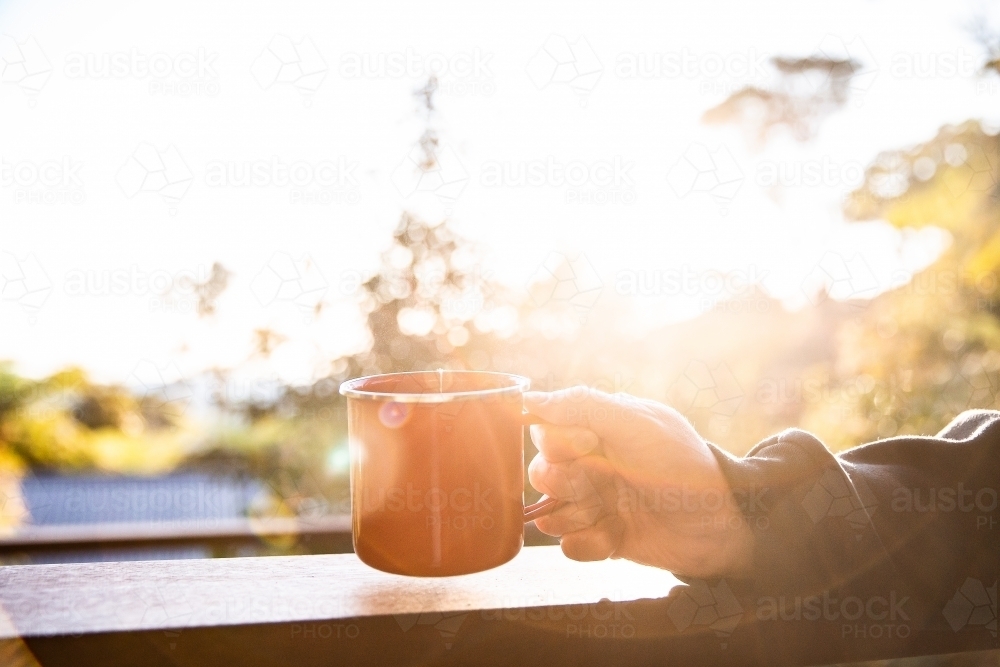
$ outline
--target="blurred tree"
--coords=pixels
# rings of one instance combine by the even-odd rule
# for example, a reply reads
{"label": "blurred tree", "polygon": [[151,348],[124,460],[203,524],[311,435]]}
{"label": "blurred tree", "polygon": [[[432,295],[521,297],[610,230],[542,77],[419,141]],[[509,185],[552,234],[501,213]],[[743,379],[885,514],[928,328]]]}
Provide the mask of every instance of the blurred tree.
{"label": "blurred tree", "polygon": [[221,263],[215,262],[207,279],[203,282],[194,284],[193,289],[198,298],[197,311],[200,317],[215,314],[217,300],[228,286],[231,274]]}
{"label": "blurred tree", "polygon": [[[865,183],[849,197],[846,207],[849,217],[860,220],[881,218],[900,228],[940,227],[950,234],[951,244],[934,264],[917,275],[903,277],[898,288],[875,298],[856,322],[841,327],[838,357],[823,401],[812,404],[802,423],[820,432],[840,446],[898,434],[935,432],[965,408],[1000,408],[1000,291],[1000,141],[994,132],[986,132],[978,122],[972,121],[943,128],[935,138],[912,149],[883,153],[867,171]],[[870,392],[856,392],[857,377],[869,378]]]}
{"label": "blurred tree", "polygon": [[183,429],[175,416],[153,398],[136,396],[124,387],[94,385],[80,369],[69,369],[40,380],[28,380],[15,375],[8,365],[0,365],[0,470],[18,470],[25,467],[63,471],[86,469],[117,471],[161,471],[175,464],[184,454]]}
{"label": "blurred tree", "polygon": [[[275,395],[231,400],[226,391],[216,392],[215,403],[219,409],[237,420],[209,434],[199,452],[188,459],[187,465],[244,471],[268,483],[274,494],[264,513],[289,514],[347,511],[346,406],[336,387],[348,377],[388,372],[445,368],[493,368],[494,355],[518,329],[517,299],[484,269],[476,246],[454,233],[446,220],[428,222],[404,211],[375,274],[361,284],[355,296],[368,324],[371,346],[365,352],[331,361],[328,375],[305,387],[280,387]],[[437,82],[433,76],[415,95],[426,126],[418,142],[424,156],[417,168],[428,173],[438,169],[439,139],[433,125]],[[287,339],[268,328],[254,331],[254,357],[267,359]],[[219,370],[217,383],[225,386],[227,374]],[[220,280],[224,288],[226,275],[223,270]]]}
{"label": "blurred tree", "polygon": [[721,103],[705,112],[702,121],[709,124],[735,123],[745,130],[752,143],[762,146],[777,128],[787,129],[796,140],[803,141],[814,136],[820,123],[833,112],[844,106],[848,99],[852,79],[863,70],[863,64],[851,59],[833,59],[822,55],[803,58],[772,58],[771,63],[775,70],[775,84],[770,88],[748,86],[734,93]]}
{"label": "blurred tree", "polygon": [[394,233],[391,247],[383,253],[380,271],[362,285],[360,303],[368,313],[367,320],[373,343],[370,351],[351,360],[362,373],[434,369],[439,367],[484,369],[491,366],[491,357],[518,329],[517,298],[486,271],[474,246],[452,232],[447,223],[431,225],[405,213]]}
{"label": "blurred tree", "polygon": [[[94,385],[77,369],[32,382],[0,365],[0,466],[152,472],[182,465],[245,473],[263,481],[274,491],[270,503],[258,509],[265,514],[313,514],[347,510],[346,404],[336,391],[341,380],[365,374],[443,368],[496,370],[527,375],[544,391],[581,383],[667,401],[689,416],[708,438],[736,452],[745,451],[754,441],[786,426],[805,425],[838,448],[895,433],[932,432],[965,407],[996,407],[1000,380],[1000,311],[997,276],[1000,265],[1000,219],[997,188],[1000,153],[997,137],[969,122],[911,150],[881,154],[846,205],[854,219],[883,218],[902,229],[932,225],[949,231],[954,242],[932,267],[865,306],[830,301],[793,315],[765,295],[745,293],[690,322],[637,333],[629,298],[607,292],[586,258],[552,255],[523,290],[504,285],[487,269],[481,249],[455,232],[447,220],[429,221],[404,211],[375,272],[355,293],[370,330],[370,347],[358,354],[330,361],[326,376],[306,387],[277,386],[266,392],[235,397],[226,388],[231,375],[223,369],[205,376],[220,418],[197,427],[153,396],[137,396],[122,387]],[[792,86],[770,99],[765,126],[788,125],[805,137],[820,117],[843,103],[856,66],[851,61],[775,59],[775,68],[794,77],[819,72],[829,85],[818,95],[798,97]],[[419,141],[427,171],[437,168],[438,137],[430,122],[436,85],[431,81],[417,93],[429,121]],[[228,281],[228,272],[218,264],[197,292],[207,316]],[[255,330],[253,359],[267,358],[286,341],[275,331]],[[733,97],[733,119],[753,92]]]}

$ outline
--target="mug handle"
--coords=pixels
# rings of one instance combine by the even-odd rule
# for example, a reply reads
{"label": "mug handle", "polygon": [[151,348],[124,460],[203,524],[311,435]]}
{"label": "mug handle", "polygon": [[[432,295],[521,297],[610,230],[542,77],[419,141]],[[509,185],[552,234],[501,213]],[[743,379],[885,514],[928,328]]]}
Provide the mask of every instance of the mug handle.
{"label": "mug handle", "polygon": [[[563,503],[556,498],[544,497],[535,503],[524,507],[524,523],[530,523],[536,519],[552,513]],[[521,421],[522,425],[541,424],[547,423],[542,419],[530,413],[523,412],[521,416]]]}

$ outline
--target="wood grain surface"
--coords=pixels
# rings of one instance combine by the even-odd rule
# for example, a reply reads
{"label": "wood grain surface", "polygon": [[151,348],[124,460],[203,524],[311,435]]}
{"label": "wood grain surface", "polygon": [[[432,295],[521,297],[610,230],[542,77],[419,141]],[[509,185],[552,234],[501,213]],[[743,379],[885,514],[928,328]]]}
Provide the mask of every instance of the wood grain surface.
{"label": "wood grain surface", "polygon": [[[667,572],[622,561],[579,563],[566,559],[557,547],[528,547],[510,563],[487,572],[449,578],[411,578],[381,573],[361,564],[354,555],[337,555],[0,567],[0,665],[32,667],[216,667],[222,665],[317,667],[348,665],[506,665],[552,667],[559,665],[690,665],[794,667],[996,648],[996,640],[984,632],[983,641],[969,642],[954,632],[916,632],[904,639],[845,640],[842,623],[761,622],[751,599],[733,605],[725,580],[684,585]],[[740,618],[716,623],[731,607]]]}
{"label": "wood grain surface", "polygon": [[387,574],[365,566],[353,554],[306,556],[17,566],[0,568],[0,637],[28,637],[145,630],[174,630],[273,623],[324,621],[353,618],[595,603],[604,598],[615,601],[665,597],[679,581],[668,572],[620,560],[580,563],[565,558],[558,547],[527,547],[510,563],[486,572],[447,578],[416,578]]}

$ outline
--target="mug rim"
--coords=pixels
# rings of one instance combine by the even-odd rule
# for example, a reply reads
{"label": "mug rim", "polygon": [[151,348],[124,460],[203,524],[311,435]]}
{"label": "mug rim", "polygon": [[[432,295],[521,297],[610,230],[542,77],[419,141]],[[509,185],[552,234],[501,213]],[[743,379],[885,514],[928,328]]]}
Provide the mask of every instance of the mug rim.
{"label": "mug rim", "polygon": [[529,388],[531,379],[520,375],[495,371],[457,370],[442,370],[450,374],[497,376],[513,380],[511,386],[468,391],[452,392],[438,392],[422,394],[415,393],[366,391],[356,387],[367,381],[377,378],[438,373],[433,370],[400,372],[377,374],[347,380],[340,385],[339,393],[349,398],[368,400],[389,400],[401,403],[443,403],[458,400],[469,400],[492,396],[521,393]]}

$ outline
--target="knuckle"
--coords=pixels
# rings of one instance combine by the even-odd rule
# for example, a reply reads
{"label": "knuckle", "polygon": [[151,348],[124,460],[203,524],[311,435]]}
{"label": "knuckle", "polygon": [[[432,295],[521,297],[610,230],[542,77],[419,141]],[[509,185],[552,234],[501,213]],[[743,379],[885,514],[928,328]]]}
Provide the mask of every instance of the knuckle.
{"label": "knuckle", "polygon": [[529,480],[533,484],[544,481],[546,471],[545,468],[545,461],[541,457],[537,457],[529,464],[528,471]]}

